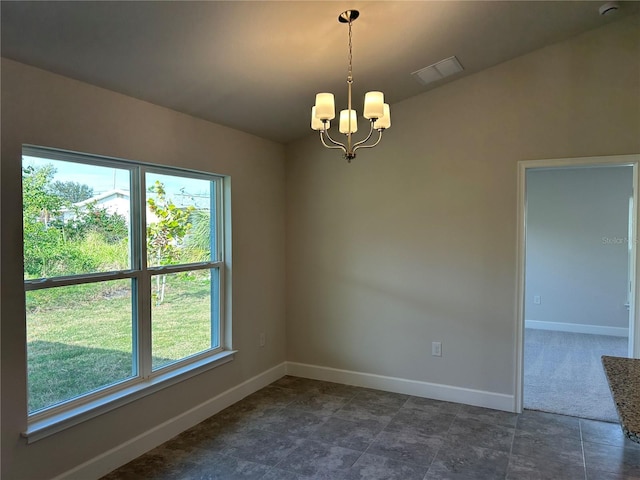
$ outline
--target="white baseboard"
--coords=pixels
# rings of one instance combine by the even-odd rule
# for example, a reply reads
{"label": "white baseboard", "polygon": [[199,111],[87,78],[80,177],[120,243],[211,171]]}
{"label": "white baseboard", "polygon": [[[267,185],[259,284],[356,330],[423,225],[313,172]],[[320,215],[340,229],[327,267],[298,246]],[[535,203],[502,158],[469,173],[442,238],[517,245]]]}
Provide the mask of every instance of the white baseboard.
{"label": "white baseboard", "polygon": [[246,381],[167,421],[80,465],[54,478],[54,480],[85,480],[89,478],[100,478],[116,468],[125,464],[168,440],[176,435],[213,415],[284,376],[286,372],[286,361]]}
{"label": "white baseboard", "polygon": [[287,374],[302,377],[370,388],[434,399],[514,412],[514,396],[510,395],[426,382],[345,370],[291,362],[287,362]]}
{"label": "white baseboard", "polygon": [[582,324],[554,322],[531,320],[525,320],[525,328],[558,331],[576,333],[604,335],[623,337],[628,337],[629,332],[629,328]]}

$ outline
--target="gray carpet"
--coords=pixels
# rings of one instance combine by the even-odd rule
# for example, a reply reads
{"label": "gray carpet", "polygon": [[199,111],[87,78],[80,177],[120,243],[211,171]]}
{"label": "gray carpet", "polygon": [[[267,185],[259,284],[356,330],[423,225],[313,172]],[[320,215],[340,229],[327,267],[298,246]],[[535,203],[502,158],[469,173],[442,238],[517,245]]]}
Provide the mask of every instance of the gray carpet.
{"label": "gray carpet", "polygon": [[601,355],[627,356],[628,342],[627,337],[621,337],[526,329],[525,334],[524,359],[524,408],[611,422],[617,422],[618,418],[602,366]]}

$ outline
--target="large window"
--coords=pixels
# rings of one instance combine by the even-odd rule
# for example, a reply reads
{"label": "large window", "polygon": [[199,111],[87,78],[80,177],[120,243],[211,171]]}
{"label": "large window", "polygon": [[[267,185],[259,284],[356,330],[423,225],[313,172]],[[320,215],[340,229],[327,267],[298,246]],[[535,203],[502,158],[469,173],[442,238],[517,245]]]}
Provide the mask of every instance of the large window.
{"label": "large window", "polygon": [[33,422],[108,399],[116,399],[177,378],[194,369],[208,368],[224,357],[224,255],[223,178],[214,175],[25,146],[23,150],[23,186],[24,270],[26,301],[28,378],[28,411]]}

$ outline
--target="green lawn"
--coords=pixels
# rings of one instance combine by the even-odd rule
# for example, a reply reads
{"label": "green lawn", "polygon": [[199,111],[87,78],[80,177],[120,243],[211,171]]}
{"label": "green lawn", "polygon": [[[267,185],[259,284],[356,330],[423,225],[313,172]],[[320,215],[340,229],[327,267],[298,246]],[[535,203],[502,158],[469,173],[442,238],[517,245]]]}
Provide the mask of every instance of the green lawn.
{"label": "green lawn", "polygon": [[[135,374],[135,361],[133,353],[133,337],[131,291],[129,279],[27,292],[27,326],[29,411],[33,412],[131,377]],[[211,347],[210,308],[210,283],[207,276],[168,275],[164,304],[152,307],[152,363],[154,369],[207,349]]]}

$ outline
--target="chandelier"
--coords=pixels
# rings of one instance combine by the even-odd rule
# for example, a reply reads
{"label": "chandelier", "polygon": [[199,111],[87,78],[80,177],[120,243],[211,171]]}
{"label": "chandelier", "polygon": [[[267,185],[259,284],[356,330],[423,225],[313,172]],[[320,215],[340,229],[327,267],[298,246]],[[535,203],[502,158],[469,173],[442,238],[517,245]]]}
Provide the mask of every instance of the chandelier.
{"label": "chandelier", "polygon": [[[358,17],[360,13],[356,10],[347,10],[339,15],[338,22],[348,24],[348,72],[347,76],[348,98],[347,109],[340,112],[339,123],[339,133],[346,135],[346,143],[342,143],[335,140],[329,135],[330,121],[335,118],[335,108],[334,95],[330,93],[317,93],[315,105],[312,109],[311,122],[311,128],[320,132],[320,139],[323,145],[330,149],[341,149],[344,154],[344,158],[349,162],[356,157],[356,151],[360,148],[373,148],[381,141],[383,131],[391,126],[389,105],[384,102],[384,94],[379,91],[367,92],[365,96],[363,116],[370,121],[370,129],[367,137],[356,143],[352,143],[352,134],[357,133],[357,118],[356,111],[352,109],[352,86],[353,82],[352,67],[352,24]],[[374,130],[378,132],[378,138],[372,143],[367,143],[373,135]]]}

